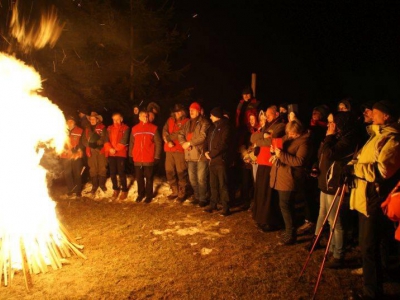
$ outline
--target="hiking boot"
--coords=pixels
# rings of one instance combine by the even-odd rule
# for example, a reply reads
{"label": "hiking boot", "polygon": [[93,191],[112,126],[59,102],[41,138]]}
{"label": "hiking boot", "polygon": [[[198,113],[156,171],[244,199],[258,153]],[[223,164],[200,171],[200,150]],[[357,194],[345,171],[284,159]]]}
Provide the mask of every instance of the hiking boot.
{"label": "hiking boot", "polygon": [[201,207],[202,208],[207,206],[207,201],[199,201],[199,205],[198,203],[199,207]]}
{"label": "hiking boot", "polygon": [[177,198],[179,196],[176,194],[172,194],[168,196],[167,197],[168,200],[173,200]]}
{"label": "hiking boot", "polygon": [[297,239],[295,238],[297,237],[286,235],[284,235],[282,239],[277,243],[278,246],[282,246],[291,245],[295,244]]}
{"label": "hiking boot", "polygon": [[100,189],[104,192],[106,192],[107,190],[106,184],[105,186],[106,180],[107,178],[104,176],[99,176],[99,183]]}
{"label": "hiking boot", "polygon": [[175,186],[171,186],[172,193],[168,196],[166,197],[170,200],[173,200],[177,198],[178,196],[178,188]]}
{"label": "hiking boot", "polygon": [[198,205],[200,203],[198,199],[193,199],[189,202],[193,205]]}
{"label": "hiking boot", "polygon": [[90,193],[93,195],[95,194],[99,186],[99,180],[98,176],[95,176],[91,178],[92,186],[92,188]]}
{"label": "hiking boot", "polygon": [[304,234],[312,232],[315,228],[315,224],[307,220],[304,221],[306,222],[297,229],[297,234]]}
{"label": "hiking boot", "polygon": [[121,192],[119,199],[121,201],[125,200],[126,199],[127,199],[128,192]]}
{"label": "hiking boot", "polygon": [[119,196],[120,190],[115,190],[114,189],[113,194],[111,198],[112,202],[113,201],[117,200],[118,196]]}
{"label": "hiking boot", "polygon": [[210,205],[204,209],[204,212],[211,213],[212,213],[218,209],[214,206],[212,205]]}
{"label": "hiking boot", "polygon": [[186,188],[183,186],[184,187],[180,186],[178,190],[178,201],[182,203],[183,202],[186,200]]}
{"label": "hiking boot", "polygon": [[146,197],[144,201],[144,203],[148,204],[149,203],[151,202],[153,198],[147,197]]}
{"label": "hiking boot", "polygon": [[144,196],[138,195],[135,200],[135,202],[139,203],[140,202],[144,199]]}
{"label": "hiking boot", "polygon": [[227,210],[223,210],[219,215],[225,217],[226,217],[231,215],[231,212],[228,208]]}
{"label": "hiking boot", "polygon": [[343,259],[336,258],[332,257],[332,258],[328,260],[325,264],[325,267],[331,269],[338,269],[343,267],[344,261]]}

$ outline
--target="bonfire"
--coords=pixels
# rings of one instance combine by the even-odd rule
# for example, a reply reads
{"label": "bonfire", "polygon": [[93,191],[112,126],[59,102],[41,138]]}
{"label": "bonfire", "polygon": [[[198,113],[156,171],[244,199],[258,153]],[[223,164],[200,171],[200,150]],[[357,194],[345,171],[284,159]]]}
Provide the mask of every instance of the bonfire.
{"label": "bonfire", "polygon": [[[0,111],[0,125],[2,129],[3,144],[0,148],[0,155],[1,163],[0,178],[3,194],[0,198],[0,282],[6,286],[10,284],[16,270],[23,270],[26,286],[29,290],[32,284],[31,274],[46,273],[49,265],[54,269],[60,269],[65,260],[73,254],[86,258],[80,251],[83,247],[76,242],[57,219],[55,208],[55,202],[49,196],[46,179],[46,170],[39,164],[46,149],[51,149],[58,153],[62,151],[67,138],[65,120],[62,111],[48,99],[39,94],[42,87],[40,75],[31,67],[14,57],[0,52],[0,88],[2,109]],[[40,48],[48,44],[53,45],[60,34],[62,26],[58,26],[55,20],[56,15],[53,10],[41,19],[37,31],[31,28],[18,16],[17,3],[13,8],[13,16],[10,26],[10,30],[15,39],[27,50],[27,47]]]}

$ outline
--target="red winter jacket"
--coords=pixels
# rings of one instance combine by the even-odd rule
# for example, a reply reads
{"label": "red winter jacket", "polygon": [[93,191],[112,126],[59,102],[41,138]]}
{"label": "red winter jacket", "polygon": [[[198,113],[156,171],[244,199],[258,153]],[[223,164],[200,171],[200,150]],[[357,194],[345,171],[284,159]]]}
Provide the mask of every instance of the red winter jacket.
{"label": "red winter jacket", "polygon": [[80,158],[83,156],[82,149],[82,144],[81,139],[83,131],[84,130],[79,127],[75,126],[72,130],[69,130],[69,140],[67,144],[65,145],[65,149],[63,153],[59,156],[62,158],[66,158],[69,159],[73,158],[75,159]]}
{"label": "red winter jacket", "polygon": [[161,144],[162,144],[160,136],[157,130],[157,126],[151,123],[145,123],[141,122],[132,128],[130,140],[129,151],[129,156],[133,157],[135,165],[152,165],[155,159],[159,159],[161,152]]}
{"label": "red winter jacket", "polygon": [[[178,133],[186,122],[190,119],[186,118],[183,118],[179,120],[174,119],[176,118],[170,117],[167,121],[163,128],[163,139],[165,143],[164,144],[164,151],[169,152],[179,152],[184,153],[184,150],[178,140]],[[174,143],[174,144],[173,148],[168,146],[168,142],[170,142]]]}
{"label": "red winter jacket", "polygon": [[[116,124],[110,125],[107,129],[108,134],[106,138],[106,142],[104,145],[105,153],[106,157],[113,156],[111,157],[127,157],[127,148],[129,136],[129,127],[123,123],[118,125]],[[113,148],[117,152],[112,156],[109,151]]]}

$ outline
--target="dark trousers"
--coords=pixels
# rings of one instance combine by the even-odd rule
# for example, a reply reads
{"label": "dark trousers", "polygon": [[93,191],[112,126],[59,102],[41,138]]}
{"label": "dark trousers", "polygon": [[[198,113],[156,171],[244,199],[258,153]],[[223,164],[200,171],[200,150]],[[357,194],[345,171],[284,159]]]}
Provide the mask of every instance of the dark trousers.
{"label": "dark trousers", "polygon": [[109,163],[110,177],[112,181],[113,186],[113,190],[119,190],[120,186],[118,184],[117,174],[119,177],[120,184],[121,186],[121,190],[124,192],[128,192],[127,184],[127,180],[125,172],[126,157],[109,157],[108,160]]}
{"label": "dark trousers", "polygon": [[[367,217],[363,214],[359,213],[359,242],[362,256],[363,278],[363,291],[364,295],[374,298],[380,297],[383,293],[383,264],[387,264],[387,249],[388,239],[387,235],[390,230],[390,222],[387,217],[385,217],[379,205],[369,206],[369,216]],[[369,203],[381,203],[380,199],[384,199],[387,197],[384,196],[380,198],[373,184],[368,184],[367,189],[367,195]]]}
{"label": "dark trousers", "polygon": [[173,152],[167,151],[166,156],[165,165],[166,175],[168,183],[172,189],[177,189],[179,185],[180,189],[186,189],[188,182],[188,166],[185,160],[184,153],[178,152]]}
{"label": "dark trousers", "polygon": [[305,220],[309,221],[313,223],[316,223],[318,218],[319,208],[320,191],[318,187],[318,180],[315,178],[310,177],[312,178],[307,178],[305,181],[305,209],[304,207]]}
{"label": "dark trousers", "polygon": [[153,199],[153,166],[135,166],[135,176],[137,181],[138,191],[138,196],[140,197],[144,197],[144,196],[149,199]]}
{"label": "dark trousers", "polygon": [[100,153],[100,150],[95,149],[91,149],[91,156],[87,158],[89,169],[90,177],[101,176],[102,176],[106,177],[107,167],[107,160],[104,154]]}
{"label": "dark trousers", "polygon": [[80,194],[82,189],[82,178],[81,174],[83,166],[82,160],[83,159],[80,158],[76,159],[62,159],[62,163],[64,171],[64,176],[66,183],[69,194],[71,192],[75,193]]}
{"label": "dark trousers", "polygon": [[279,203],[283,219],[284,219],[285,227],[285,231],[288,236],[293,237],[294,237],[296,231],[294,227],[295,205],[294,201],[291,198],[292,191],[278,191],[279,197]]}
{"label": "dark trousers", "polygon": [[220,199],[224,211],[229,210],[229,200],[228,185],[228,181],[226,169],[226,165],[210,165],[209,169],[210,175],[210,181],[211,197],[210,206],[216,207]]}

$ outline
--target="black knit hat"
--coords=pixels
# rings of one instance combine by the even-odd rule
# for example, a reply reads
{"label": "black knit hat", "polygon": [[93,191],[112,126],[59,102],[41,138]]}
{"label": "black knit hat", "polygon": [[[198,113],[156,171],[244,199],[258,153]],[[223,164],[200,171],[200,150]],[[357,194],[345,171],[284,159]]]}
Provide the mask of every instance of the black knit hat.
{"label": "black knit hat", "polygon": [[242,91],[242,95],[248,94],[253,95],[253,91],[251,87],[245,87]]}
{"label": "black knit hat", "polygon": [[378,102],[377,102],[373,105],[373,109],[376,109],[394,118],[398,118],[399,115],[398,108],[395,104],[387,100],[382,100]]}
{"label": "black knit hat", "polygon": [[324,104],[322,105],[317,106],[312,110],[315,110],[321,113],[322,119],[326,120],[327,116],[328,117],[330,110],[328,106]]}
{"label": "black knit hat", "polygon": [[171,110],[171,112],[176,113],[174,112],[184,111],[185,109],[185,107],[181,104],[175,104]]}
{"label": "black knit hat", "polygon": [[214,117],[221,118],[223,117],[223,111],[220,107],[216,107],[211,110],[210,114],[214,116]]}

